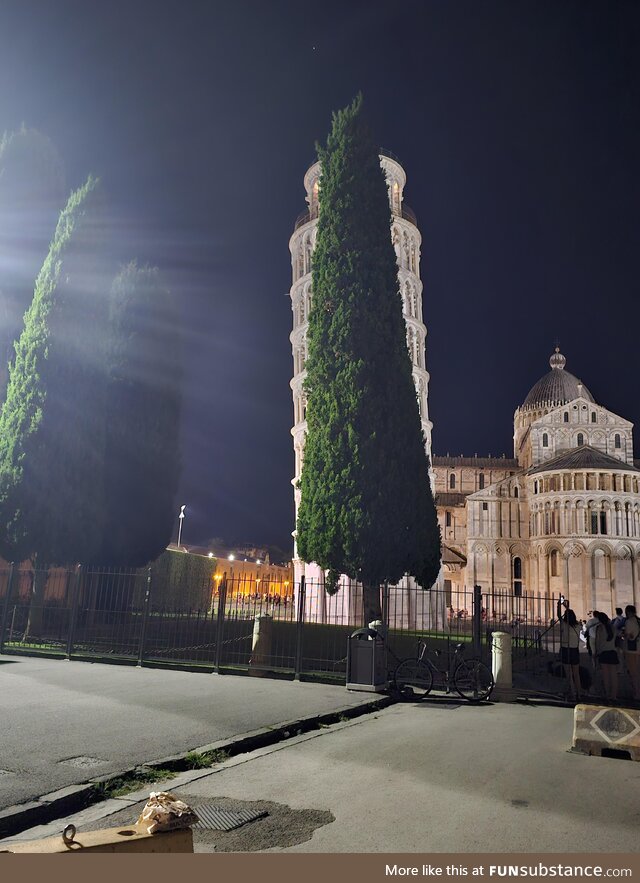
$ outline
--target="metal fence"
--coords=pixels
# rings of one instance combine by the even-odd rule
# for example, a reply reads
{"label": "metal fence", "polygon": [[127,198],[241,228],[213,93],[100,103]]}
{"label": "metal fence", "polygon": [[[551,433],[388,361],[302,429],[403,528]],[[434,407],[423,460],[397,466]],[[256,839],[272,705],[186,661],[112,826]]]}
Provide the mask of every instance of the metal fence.
{"label": "metal fence", "polygon": [[[335,595],[328,594],[322,581],[270,584],[261,591],[241,578],[215,577],[196,586],[154,584],[151,569],[131,571],[77,568],[40,571],[13,567],[0,571],[0,653],[45,653],[75,658],[110,660],[144,664],[193,666],[216,671],[260,669],[276,674],[345,680],[348,636],[366,623],[363,586],[348,580]],[[392,660],[413,654],[419,639],[450,649],[455,643],[466,642],[482,655],[488,656],[492,630],[510,630],[513,636],[514,664],[535,671],[556,648],[555,636],[549,627],[555,608],[555,599],[482,594],[471,589],[456,593],[457,610],[451,606],[451,594],[444,590],[424,591],[408,579],[402,584],[375,588]],[[268,646],[258,646],[257,625],[268,628]]]}

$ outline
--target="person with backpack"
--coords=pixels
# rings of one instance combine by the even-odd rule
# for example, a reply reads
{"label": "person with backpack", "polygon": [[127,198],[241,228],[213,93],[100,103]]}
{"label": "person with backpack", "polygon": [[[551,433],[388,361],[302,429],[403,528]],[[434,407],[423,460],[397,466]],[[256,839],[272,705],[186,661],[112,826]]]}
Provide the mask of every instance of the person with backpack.
{"label": "person with backpack", "polygon": [[560,628],[560,657],[569,685],[571,701],[575,701],[579,698],[581,690],[579,663],[579,652],[580,632],[577,619],[573,610],[569,608],[568,602],[561,594],[557,606],[557,616]]}
{"label": "person with backpack", "polygon": [[623,634],[624,642],[624,654],[626,667],[629,673],[632,688],[633,696],[636,701],[640,701],[640,621],[636,613],[636,609],[634,605],[627,605],[625,609],[625,621]]}
{"label": "person with backpack", "polygon": [[594,611],[594,615],[598,620],[598,624],[595,630],[595,657],[602,672],[606,699],[614,701],[617,697],[618,673],[619,662],[615,644],[615,631],[608,616],[603,611]]}

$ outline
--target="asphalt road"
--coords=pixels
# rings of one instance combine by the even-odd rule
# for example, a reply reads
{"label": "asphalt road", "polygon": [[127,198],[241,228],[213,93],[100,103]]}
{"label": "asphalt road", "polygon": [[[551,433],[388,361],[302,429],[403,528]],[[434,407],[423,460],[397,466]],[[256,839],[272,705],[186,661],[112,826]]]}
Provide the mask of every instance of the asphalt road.
{"label": "asphalt road", "polygon": [[196,673],[0,655],[0,808],[28,801],[57,789],[181,753],[216,741],[309,716],[340,710],[371,700],[371,693],[349,693],[342,687],[237,676]]}
{"label": "asphalt road", "polygon": [[[229,759],[211,772],[183,773],[166,787],[196,808],[205,803],[236,809],[266,809],[269,814],[229,834],[194,829],[195,852],[228,851],[411,853],[433,854],[474,852],[519,853],[577,853],[577,865],[589,854],[639,852],[640,801],[636,800],[640,774],[636,762],[571,754],[572,709],[503,704],[446,706],[401,704]],[[136,820],[148,795],[148,788],[98,805],[64,819],[82,830],[128,825]],[[60,834],[61,820],[20,834],[16,839],[27,840]]]}
{"label": "asphalt road", "polygon": [[[455,709],[422,705],[398,705],[285,743],[228,761],[220,770],[176,789],[195,805],[200,801],[215,803],[220,797],[243,801],[271,801],[294,811],[330,812],[336,820],[316,827],[310,839],[283,848],[298,852],[410,852],[433,853],[468,852],[639,852],[640,801],[633,796],[638,790],[640,771],[635,762],[570,754],[573,714],[571,709],[500,704],[475,707],[464,704]],[[197,834],[195,851],[209,851],[210,843]],[[280,852],[281,846],[275,838],[270,848]]]}

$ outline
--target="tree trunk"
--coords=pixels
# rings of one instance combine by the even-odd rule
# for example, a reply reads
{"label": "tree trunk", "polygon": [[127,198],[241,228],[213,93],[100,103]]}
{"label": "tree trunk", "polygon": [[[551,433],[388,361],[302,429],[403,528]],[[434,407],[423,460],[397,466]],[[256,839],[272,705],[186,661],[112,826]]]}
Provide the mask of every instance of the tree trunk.
{"label": "tree trunk", "polygon": [[380,596],[380,586],[377,584],[363,583],[363,590],[364,623],[366,627],[371,621],[381,620],[382,616]]}
{"label": "tree trunk", "polygon": [[23,639],[41,637],[43,625],[43,611],[44,599],[49,567],[46,565],[40,567],[38,562],[34,560],[33,578],[28,620]]}

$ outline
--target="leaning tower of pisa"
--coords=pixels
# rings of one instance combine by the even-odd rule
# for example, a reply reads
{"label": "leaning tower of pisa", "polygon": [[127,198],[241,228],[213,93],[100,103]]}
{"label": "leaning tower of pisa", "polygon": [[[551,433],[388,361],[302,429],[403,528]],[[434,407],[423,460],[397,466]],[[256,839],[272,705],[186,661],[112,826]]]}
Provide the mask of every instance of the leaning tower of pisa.
{"label": "leaning tower of pisa", "polygon": [[[399,284],[402,297],[407,336],[407,343],[413,366],[413,375],[418,399],[427,456],[431,458],[431,424],[428,414],[428,374],[425,363],[425,340],[427,331],[422,319],[422,286],[419,269],[421,237],[413,211],[403,203],[403,192],[407,177],[398,160],[386,151],[381,151],[380,160],[387,179],[392,219],[390,233],[397,257]],[[295,457],[295,474],[293,480],[296,515],[298,510],[300,491],[296,488],[301,474],[306,428],[306,405],[303,387],[307,349],[306,337],[312,293],[311,280],[311,265],[317,230],[320,163],[316,162],[305,172],[304,183],[308,207],[297,219],[289,244],[292,262],[292,282],[290,293],[293,318],[293,329],[290,336],[293,355],[293,375],[290,385],[292,390],[294,421],[292,429]],[[294,550],[296,582],[304,571],[304,566]]]}

